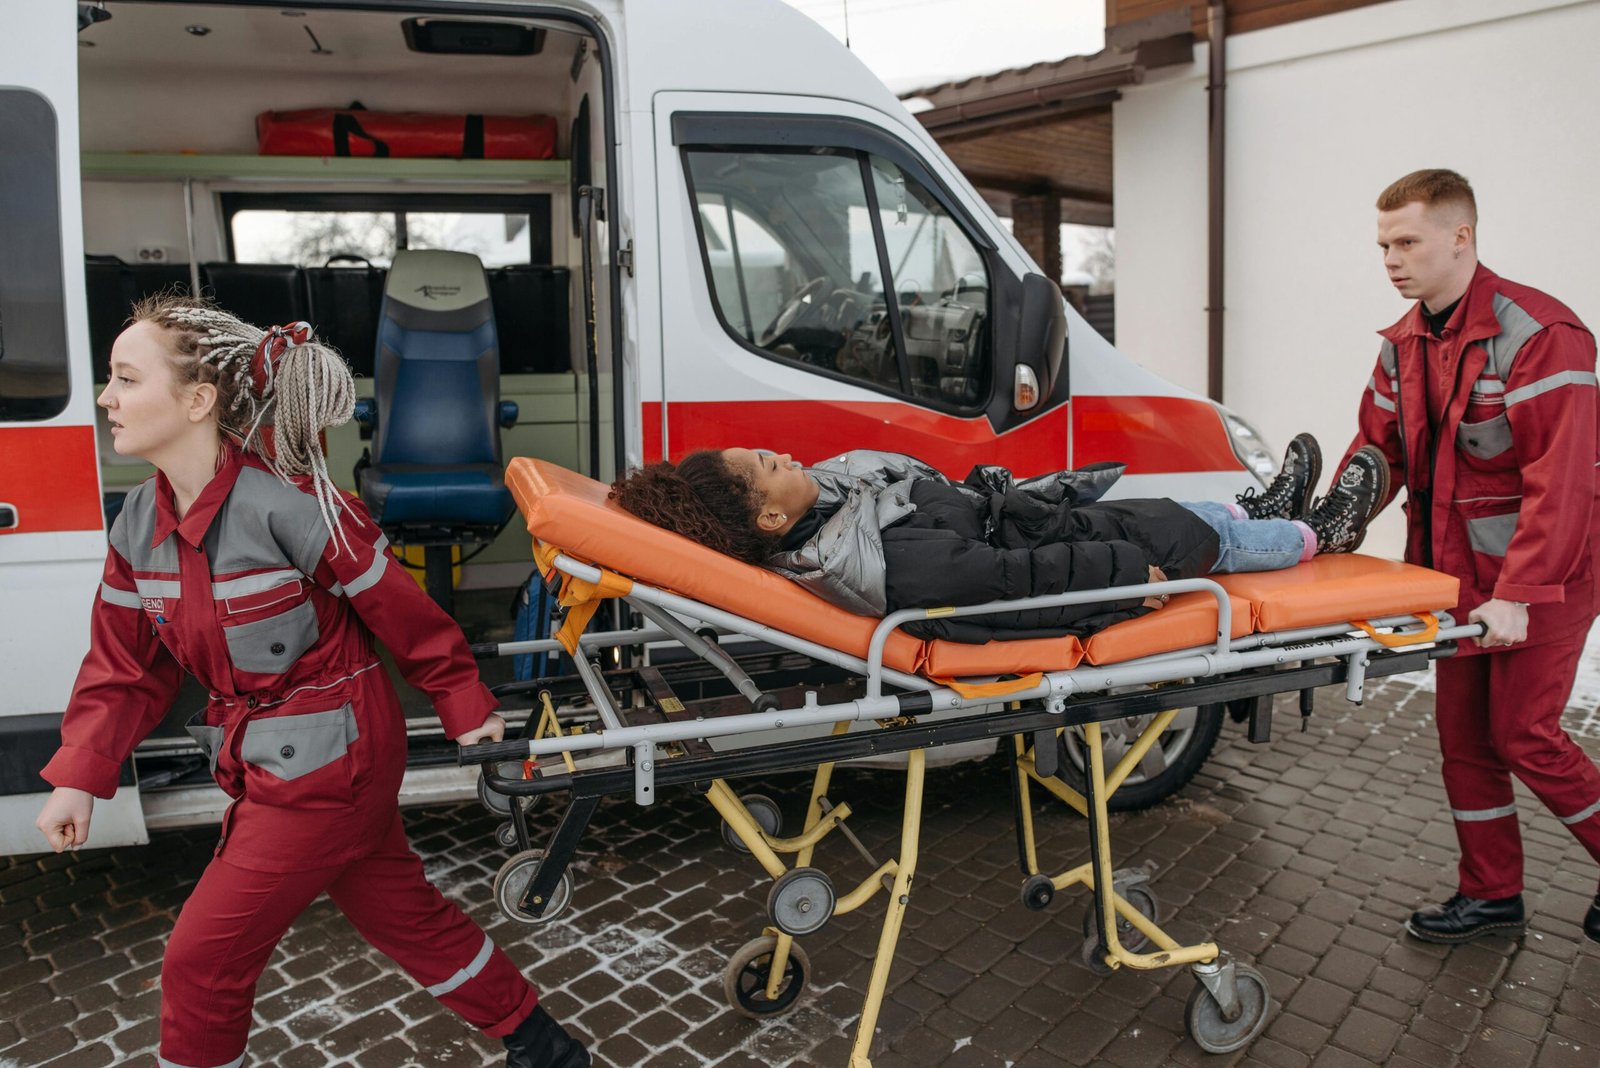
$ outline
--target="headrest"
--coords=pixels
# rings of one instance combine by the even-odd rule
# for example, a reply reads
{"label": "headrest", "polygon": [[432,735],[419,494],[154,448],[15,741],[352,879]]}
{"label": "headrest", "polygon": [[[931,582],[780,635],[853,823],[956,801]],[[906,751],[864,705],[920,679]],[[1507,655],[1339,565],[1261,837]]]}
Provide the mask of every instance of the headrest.
{"label": "headrest", "polygon": [[406,250],[397,252],[387,278],[384,295],[387,299],[424,312],[446,313],[462,311],[483,303],[486,312],[490,312],[488,286],[481,261],[473,254],[436,250]]}

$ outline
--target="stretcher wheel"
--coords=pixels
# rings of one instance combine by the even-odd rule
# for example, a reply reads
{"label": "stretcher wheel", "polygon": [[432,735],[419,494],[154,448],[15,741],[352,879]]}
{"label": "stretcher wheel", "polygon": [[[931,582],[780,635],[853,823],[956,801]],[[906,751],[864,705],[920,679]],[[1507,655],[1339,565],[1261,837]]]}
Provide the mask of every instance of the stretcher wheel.
{"label": "stretcher wheel", "polygon": [[515,825],[510,819],[499,823],[494,834],[498,844],[504,848],[514,848],[518,843]]}
{"label": "stretcher wheel", "polygon": [[[741,795],[740,800],[748,810],[760,829],[770,836],[777,837],[780,833],[782,826],[781,812],[776,802],[766,795],[758,794]],[[725,842],[736,851],[749,854],[750,850],[734,831],[731,825],[724,821],[722,825],[722,836]]]}
{"label": "stretcher wheel", "polygon": [[768,895],[767,909],[774,926],[785,933],[797,936],[811,934],[823,927],[834,912],[837,896],[828,876],[818,868],[800,867],[786,873],[775,881]]}
{"label": "stretcher wheel", "polygon": [[[1085,940],[1081,951],[1083,963],[1095,974],[1103,977],[1111,975],[1112,969],[1106,962],[1106,948],[1099,938],[1095,904],[1092,898],[1085,910],[1082,925]],[[1115,890],[1141,914],[1153,922],[1159,922],[1159,905],[1147,886],[1137,884],[1125,886],[1114,880]],[[1116,937],[1122,948],[1130,952],[1142,952],[1149,947],[1149,939],[1127,919],[1118,914],[1116,918]]]}
{"label": "stretcher wheel", "polygon": [[1036,874],[1029,877],[1023,884],[1021,895],[1023,904],[1030,910],[1041,911],[1047,907],[1053,899],[1055,892],[1053,880],[1048,876],[1041,874]]}
{"label": "stretcher wheel", "polygon": [[765,995],[777,938],[769,935],[757,938],[747,943],[732,955],[724,971],[723,982],[724,993],[731,1007],[740,1014],[753,1018],[769,1018],[785,1014],[793,1009],[805,987],[810,969],[808,957],[799,944],[792,942],[784,971],[782,984],[776,998],[770,999]]}
{"label": "stretcher wheel", "polygon": [[[510,796],[491,789],[488,783],[487,775],[490,765],[484,765],[481,769],[477,782],[477,793],[478,799],[485,809],[497,816],[506,817],[510,815],[514,799]],[[497,773],[505,774],[501,765],[495,765]]]}
{"label": "stretcher wheel", "polygon": [[518,903],[544,857],[544,849],[531,849],[516,854],[506,860],[497,873],[493,886],[495,902],[504,916],[514,922],[530,926],[538,926],[552,921],[561,915],[571,903],[573,892],[571,871],[563,871],[559,882],[542,914],[536,917],[519,909]]}
{"label": "stretcher wheel", "polygon": [[1205,985],[1197,980],[1187,1000],[1185,1017],[1188,1031],[1197,1044],[1207,1053],[1220,1054],[1236,1051],[1252,1041],[1264,1029],[1271,1003],[1267,982],[1260,973],[1246,965],[1235,963],[1233,967],[1240,1012],[1232,1022],[1224,1019],[1218,1002]]}

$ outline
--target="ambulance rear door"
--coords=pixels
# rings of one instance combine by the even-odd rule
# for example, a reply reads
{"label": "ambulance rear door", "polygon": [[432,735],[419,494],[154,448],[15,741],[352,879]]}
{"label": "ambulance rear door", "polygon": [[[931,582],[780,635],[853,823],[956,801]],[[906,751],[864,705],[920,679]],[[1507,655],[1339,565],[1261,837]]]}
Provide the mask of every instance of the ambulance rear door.
{"label": "ambulance rear door", "polygon": [[[49,787],[36,774],[59,742],[59,723],[87,645],[87,622],[99,585],[106,545],[93,420],[93,376],[88,362],[79,171],[76,4],[43,3],[14,6],[0,39],[0,853],[29,852],[45,847],[32,822]],[[128,771],[115,799],[96,804],[90,845],[110,845],[147,840],[132,773]]]}

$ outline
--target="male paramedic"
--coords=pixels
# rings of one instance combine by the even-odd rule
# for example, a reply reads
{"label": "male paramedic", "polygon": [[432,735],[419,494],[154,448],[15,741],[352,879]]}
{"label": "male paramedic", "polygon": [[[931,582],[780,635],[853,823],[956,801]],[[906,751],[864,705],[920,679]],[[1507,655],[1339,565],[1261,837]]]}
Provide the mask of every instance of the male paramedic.
{"label": "male paramedic", "polygon": [[[1376,444],[1392,464],[1392,485],[1408,491],[1406,560],[1455,575],[1462,583],[1455,618],[1484,623],[1486,633],[1438,664],[1436,712],[1445,785],[1461,851],[1458,892],[1446,902],[1414,913],[1405,927],[1415,938],[1445,945],[1524,930],[1523,855],[1511,776],[1516,775],[1600,861],[1600,770],[1561,728],[1560,720],[1596,609],[1600,508],[1596,508],[1597,414],[1595,339],[1571,310],[1543,292],[1502,279],[1477,261],[1475,196],[1466,179],[1450,170],[1429,169],[1399,178],[1379,196],[1377,237],[1389,279],[1402,297],[1417,302],[1385,331],[1375,372],[1361,400],[1358,433],[1350,449]],[[1600,942],[1599,895],[1582,922],[1586,936]]]}

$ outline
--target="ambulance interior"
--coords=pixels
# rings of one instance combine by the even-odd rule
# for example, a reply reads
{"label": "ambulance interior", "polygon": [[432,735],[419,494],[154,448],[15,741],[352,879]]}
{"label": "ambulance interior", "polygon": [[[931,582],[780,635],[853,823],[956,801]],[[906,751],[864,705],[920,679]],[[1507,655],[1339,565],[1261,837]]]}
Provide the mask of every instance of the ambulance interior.
{"label": "ambulance interior", "polygon": [[[261,326],[305,320],[345,355],[355,371],[358,397],[373,397],[376,338],[387,273],[398,249],[445,249],[477,255],[486,277],[498,343],[499,399],[517,404],[516,423],[499,431],[502,457],[537,456],[584,472],[610,473],[614,452],[610,365],[611,309],[608,238],[603,206],[585,231],[580,186],[607,187],[605,78],[599,48],[581,24],[543,19],[477,19],[457,6],[442,21],[411,12],[110,1],[102,9],[111,16],[79,32],[83,220],[89,330],[96,389],[104,387],[113,340],[140,296],[195,283],[224,307]],[[373,112],[552,116],[556,132],[553,158],[536,160],[265,156],[258,153],[256,116],[265,111],[347,107],[354,102]],[[508,523],[492,541],[457,548],[455,612],[471,640],[507,640],[515,591],[533,572],[527,535],[512,507]],[[180,724],[205,700],[191,680],[167,721],[139,752],[142,785],[210,787],[203,760],[184,762],[188,739]],[[97,412],[99,450],[108,522],[126,492],[152,473],[150,465],[115,454],[103,412]],[[356,491],[355,469],[373,436],[354,421],[327,433],[330,472],[341,489]],[[402,688],[415,735],[413,763],[452,763],[426,699]],[[595,401],[591,410],[582,269],[587,240],[593,265]],[[488,682],[511,671],[509,660],[486,661]],[[426,424],[440,414],[409,410],[398,417]],[[402,549],[421,583],[422,552]]]}
{"label": "ambulance interior", "polygon": [[[387,272],[398,250],[441,249],[471,253],[481,261],[493,306],[500,399],[517,404],[516,423],[499,431],[502,456],[535,455],[585,472],[612,470],[614,424],[610,380],[611,303],[604,204],[584,233],[582,186],[607,187],[605,76],[597,43],[581,23],[542,19],[480,18],[458,5],[437,18],[414,11],[356,11],[235,4],[111,2],[101,9],[110,16],[79,32],[83,218],[92,363],[97,383],[107,376],[110,347],[134,299],[172,287],[198,286],[226,308],[261,326],[305,320],[346,356],[356,373],[358,397],[372,397],[376,340]],[[378,158],[356,137],[348,159],[258,154],[258,113],[354,105],[375,112],[551,116],[556,134],[552,158],[538,160]],[[497,539],[456,549],[458,589],[510,589],[524,582],[532,569],[526,534],[514,516]],[[373,435],[354,421],[327,434],[331,473],[342,489],[357,490],[354,471]],[[152,473],[149,465],[114,454],[101,412],[100,455],[109,516],[121,494]],[[590,434],[589,361],[582,268],[586,240],[593,260],[597,434]],[[424,405],[396,415],[414,428],[445,417]],[[421,565],[421,550],[412,548],[407,563]]]}

